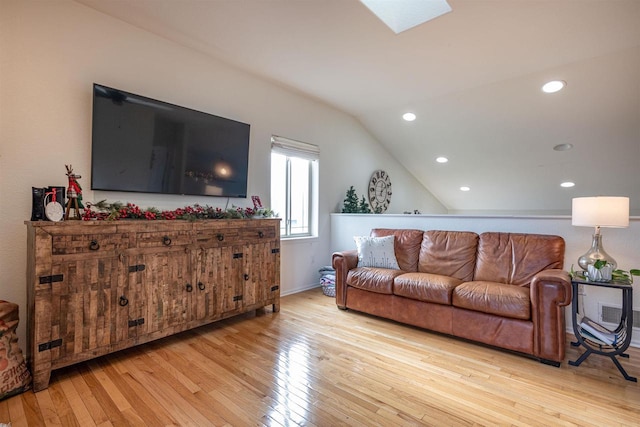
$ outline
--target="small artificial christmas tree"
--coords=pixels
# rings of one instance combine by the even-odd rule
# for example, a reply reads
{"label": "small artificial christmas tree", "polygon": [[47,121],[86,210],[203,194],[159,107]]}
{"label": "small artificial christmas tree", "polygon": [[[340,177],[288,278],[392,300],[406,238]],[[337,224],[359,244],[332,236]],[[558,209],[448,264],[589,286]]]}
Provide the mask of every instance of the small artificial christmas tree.
{"label": "small artificial christmas tree", "polygon": [[363,213],[372,213],[371,209],[370,209],[369,205],[364,196],[362,196],[362,199],[361,199],[358,212]]}
{"label": "small artificial christmas tree", "polygon": [[353,186],[352,185],[348,191],[347,189],[346,197],[343,202],[344,206],[343,205],[342,213],[358,213],[359,211],[358,201],[358,197]]}

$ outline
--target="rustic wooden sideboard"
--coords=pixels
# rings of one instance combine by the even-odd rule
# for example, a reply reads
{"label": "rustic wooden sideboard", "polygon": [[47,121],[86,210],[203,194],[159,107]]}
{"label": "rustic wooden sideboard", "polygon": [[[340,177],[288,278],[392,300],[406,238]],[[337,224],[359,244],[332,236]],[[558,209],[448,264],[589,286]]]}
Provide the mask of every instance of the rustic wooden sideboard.
{"label": "rustic wooden sideboard", "polygon": [[279,311],[280,295],[280,224],[278,219],[253,219],[249,220],[152,221],[136,220],[108,221],[25,222],[28,230],[28,356],[34,380],[34,392],[47,388],[53,370],[239,314],[271,305],[274,312]]}

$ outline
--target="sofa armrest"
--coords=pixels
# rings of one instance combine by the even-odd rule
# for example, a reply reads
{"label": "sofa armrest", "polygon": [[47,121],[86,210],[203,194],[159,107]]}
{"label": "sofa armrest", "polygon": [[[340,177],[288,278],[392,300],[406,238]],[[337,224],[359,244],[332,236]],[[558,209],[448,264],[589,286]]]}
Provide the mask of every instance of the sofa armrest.
{"label": "sofa armrest", "polygon": [[532,316],[534,331],[534,355],[543,359],[561,363],[565,356],[566,335],[565,312],[564,307],[570,304],[572,300],[572,287],[570,277],[567,271],[556,269],[550,269],[538,273],[533,279],[530,286],[530,294],[532,307]]}
{"label": "sofa armrest", "polygon": [[358,259],[357,250],[347,250],[349,251],[335,252],[332,256],[332,265],[335,270],[336,303],[339,308],[346,309],[346,283],[349,270],[357,267]]}

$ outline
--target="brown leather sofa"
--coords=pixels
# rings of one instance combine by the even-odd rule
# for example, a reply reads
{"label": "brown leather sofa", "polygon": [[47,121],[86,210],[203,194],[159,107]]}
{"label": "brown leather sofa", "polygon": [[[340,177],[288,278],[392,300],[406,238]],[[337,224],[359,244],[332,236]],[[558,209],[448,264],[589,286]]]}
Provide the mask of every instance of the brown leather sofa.
{"label": "brown leather sofa", "polygon": [[565,328],[564,307],[572,301],[572,289],[569,275],[563,268],[565,244],[560,236],[492,232],[482,233],[447,231],[427,231],[404,229],[372,229],[372,237],[394,236],[394,248],[399,270],[369,267],[358,267],[358,255],[356,250],[333,253],[332,265],[336,271],[336,303],[339,308],[356,310],[408,324],[533,356],[542,362],[559,366],[565,357]]}

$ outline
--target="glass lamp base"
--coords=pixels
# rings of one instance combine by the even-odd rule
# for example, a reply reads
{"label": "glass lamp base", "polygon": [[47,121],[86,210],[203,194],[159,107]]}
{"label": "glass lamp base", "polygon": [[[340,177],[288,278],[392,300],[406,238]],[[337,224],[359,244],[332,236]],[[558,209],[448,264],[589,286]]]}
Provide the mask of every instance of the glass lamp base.
{"label": "glass lamp base", "polygon": [[607,262],[612,265],[612,270],[616,270],[617,264],[613,257],[608,254],[604,249],[602,245],[602,238],[600,234],[594,234],[591,248],[583,255],[578,258],[578,263],[580,267],[585,271],[587,271],[589,265],[593,265],[597,261],[602,260]]}

